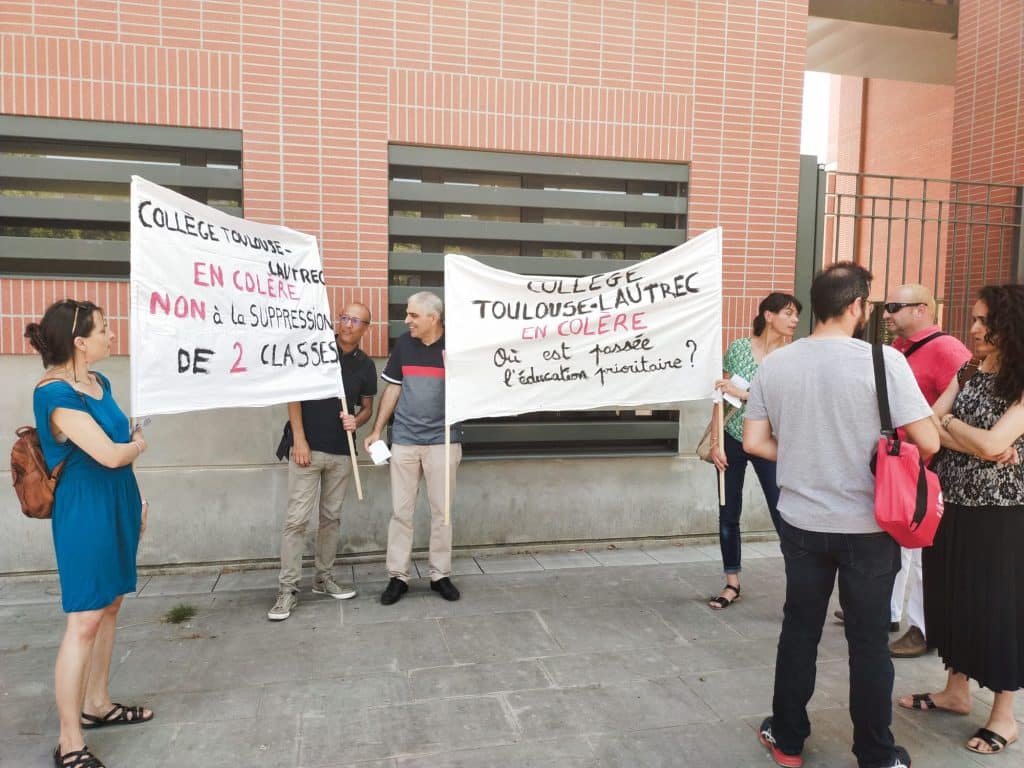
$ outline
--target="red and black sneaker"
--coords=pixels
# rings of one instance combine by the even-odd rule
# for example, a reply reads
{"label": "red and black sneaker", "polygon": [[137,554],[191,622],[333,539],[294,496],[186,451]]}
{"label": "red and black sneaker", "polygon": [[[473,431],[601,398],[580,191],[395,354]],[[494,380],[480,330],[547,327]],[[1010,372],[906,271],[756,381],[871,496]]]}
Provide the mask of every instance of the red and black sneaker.
{"label": "red and black sneaker", "polygon": [[798,754],[793,755],[782,752],[777,746],[774,738],[772,734],[772,718],[768,717],[761,724],[759,731],[759,742],[770,751],[772,757],[776,764],[785,768],[800,768],[803,764],[802,756]]}

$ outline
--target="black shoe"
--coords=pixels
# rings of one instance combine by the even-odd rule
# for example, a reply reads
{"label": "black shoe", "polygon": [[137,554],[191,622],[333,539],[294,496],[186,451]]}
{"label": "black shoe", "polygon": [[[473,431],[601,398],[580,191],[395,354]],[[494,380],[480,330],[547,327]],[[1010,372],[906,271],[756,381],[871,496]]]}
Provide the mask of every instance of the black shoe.
{"label": "black shoe", "polygon": [[384,591],[381,595],[380,602],[384,605],[391,605],[400,600],[402,596],[408,591],[408,585],[402,580],[396,577],[392,577]]}
{"label": "black shoe", "polygon": [[451,581],[449,577],[444,577],[431,583],[431,589],[440,594],[442,598],[448,601],[457,601],[460,597],[460,592]]}
{"label": "black shoe", "polygon": [[891,763],[887,763],[885,768],[911,768],[911,759],[907,750],[901,746],[894,746],[895,754]]}
{"label": "black shoe", "polygon": [[[845,618],[843,610],[839,609],[834,611],[834,617],[840,622],[845,622]],[[889,632],[892,633],[898,632],[900,628],[900,622],[889,622]]]}

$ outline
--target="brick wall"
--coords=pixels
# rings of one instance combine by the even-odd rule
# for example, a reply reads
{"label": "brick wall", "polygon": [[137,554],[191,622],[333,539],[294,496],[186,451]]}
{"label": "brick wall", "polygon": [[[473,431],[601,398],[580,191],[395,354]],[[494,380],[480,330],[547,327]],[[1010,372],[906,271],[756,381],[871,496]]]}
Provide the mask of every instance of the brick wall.
{"label": "brick wall", "polygon": [[[745,333],[760,297],[772,289],[791,289],[794,263],[799,142],[807,8],[801,0],[632,0],[378,1],[246,0],[243,14],[238,0],[164,0],[160,3],[88,0],[4,0],[0,14],[0,113],[237,129],[243,130],[244,199],[247,218],[299,228],[319,237],[333,305],[359,296],[381,320],[387,311],[387,146],[389,142],[692,163],[689,228],[694,234],[720,224],[725,230],[726,338]],[[124,284],[4,279],[0,281],[0,354],[25,352],[20,330],[54,299],[67,295],[93,299],[107,307],[126,349],[126,290]],[[380,323],[367,339],[370,353],[384,353],[386,328]]]}
{"label": "brick wall", "polygon": [[[954,178],[976,182],[1024,185],[1024,7],[1024,3],[999,0],[960,0],[956,88],[953,123],[952,172]],[[961,326],[966,326],[966,316],[978,288],[985,283],[1004,282],[1010,279],[1010,260],[1008,256],[996,257],[996,253],[1008,254],[1013,243],[1013,233],[1009,228],[996,227],[964,226],[952,237],[949,250],[948,290],[955,301],[955,313]],[[1013,204],[1013,189],[996,192],[994,201]],[[969,199],[982,203],[986,192],[977,189]],[[972,207],[963,204],[959,213],[964,219],[972,215]],[[994,224],[999,214],[993,213],[988,218]]]}

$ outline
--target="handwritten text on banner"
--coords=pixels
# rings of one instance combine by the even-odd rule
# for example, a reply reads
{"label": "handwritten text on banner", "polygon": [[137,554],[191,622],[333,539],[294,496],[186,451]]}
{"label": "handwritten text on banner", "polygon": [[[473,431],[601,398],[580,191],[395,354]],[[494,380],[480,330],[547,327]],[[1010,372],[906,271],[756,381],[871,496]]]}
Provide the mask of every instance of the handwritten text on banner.
{"label": "handwritten text on banner", "polygon": [[587,409],[605,406],[636,406],[707,398],[714,380],[721,374],[721,229],[714,229],[643,263],[615,271],[583,277],[524,276],[488,267],[466,256],[448,255],[445,259],[446,416],[450,423],[472,418],[505,416],[526,412]]}
{"label": "handwritten text on banner", "polygon": [[296,231],[234,217],[134,176],[131,191],[131,378],[134,415],[166,414],[223,407],[260,406],[297,400],[337,396],[341,390],[339,358],[316,238]]}

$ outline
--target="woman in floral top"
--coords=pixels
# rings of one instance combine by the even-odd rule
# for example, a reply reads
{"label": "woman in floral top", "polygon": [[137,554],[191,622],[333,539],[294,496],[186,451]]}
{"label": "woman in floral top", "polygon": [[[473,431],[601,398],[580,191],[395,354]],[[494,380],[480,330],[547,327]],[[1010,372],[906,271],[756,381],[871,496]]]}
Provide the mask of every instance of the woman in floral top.
{"label": "woman in floral top", "polygon": [[[743,489],[747,463],[752,464],[758,477],[774,524],[778,528],[776,469],[775,462],[748,455],[742,446],[745,405],[727,417],[724,430],[724,445],[717,445],[717,438],[712,438],[711,459],[717,468],[725,472],[725,504],[719,506],[719,534],[726,584],[721,593],[709,600],[709,607],[718,610],[726,608],[740,598],[741,545],[740,528]],[[759,304],[757,316],[753,320],[753,335],[735,340],[729,347],[723,362],[724,378],[716,382],[716,388],[745,402],[748,396],[748,388],[761,362],[769,353],[791,341],[803,306],[793,295],[773,291]],[[737,375],[746,380],[747,387],[737,386],[730,378]],[[713,418],[712,435],[717,435],[717,407]]]}
{"label": "woman in floral top", "polygon": [[943,691],[908,695],[898,701],[902,707],[918,710],[945,710],[964,715],[971,713],[970,678],[995,693],[988,721],[964,744],[968,750],[985,755],[1001,752],[1020,737],[1013,704],[1015,690],[1024,686],[1024,467],[1021,463],[1024,442],[1024,285],[983,287],[973,309],[972,337],[976,356],[983,359],[973,376],[967,363],[932,409],[940,419],[942,450],[935,463],[944,494],[944,513],[933,546],[923,550],[925,619],[928,637],[947,667],[947,682]]}

